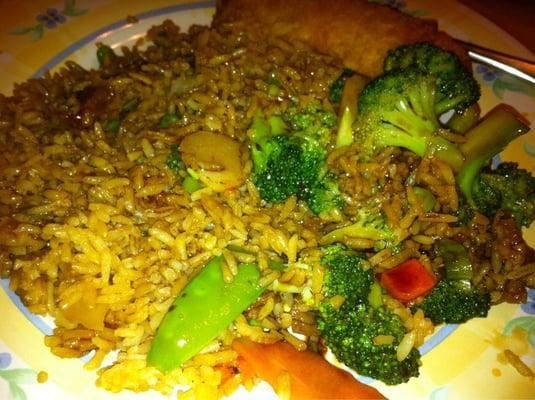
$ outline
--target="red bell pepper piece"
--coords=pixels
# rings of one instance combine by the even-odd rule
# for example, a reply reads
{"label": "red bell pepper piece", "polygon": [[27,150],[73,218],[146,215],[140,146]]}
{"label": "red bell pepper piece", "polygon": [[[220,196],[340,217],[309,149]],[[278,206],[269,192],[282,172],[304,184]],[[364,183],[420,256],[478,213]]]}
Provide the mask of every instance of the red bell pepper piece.
{"label": "red bell pepper piece", "polygon": [[435,276],[425,268],[423,264],[416,259],[411,259],[393,268],[386,271],[381,274],[380,283],[392,297],[404,302],[410,301],[431,291],[435,285],[437,280]]}

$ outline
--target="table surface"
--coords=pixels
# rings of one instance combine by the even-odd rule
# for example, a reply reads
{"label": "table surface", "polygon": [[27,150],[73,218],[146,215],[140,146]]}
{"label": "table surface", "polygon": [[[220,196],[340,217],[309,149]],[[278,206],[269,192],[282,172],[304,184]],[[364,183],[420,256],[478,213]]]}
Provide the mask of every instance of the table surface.
{"label": "table surface", "polygon": [[531,59],[535,61],[535,0],[458,0],[463,4],[482,15],[507,32],[521,43],[533,53]]}

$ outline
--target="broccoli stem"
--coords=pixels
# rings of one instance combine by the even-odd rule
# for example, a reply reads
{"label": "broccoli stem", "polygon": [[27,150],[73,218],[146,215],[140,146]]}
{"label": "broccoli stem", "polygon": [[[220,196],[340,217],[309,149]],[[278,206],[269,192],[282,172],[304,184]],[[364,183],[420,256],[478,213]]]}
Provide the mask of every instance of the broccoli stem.
{"label": "broccoli stem", "polygon": [[358,97],[367,83],[368,79],[360,75],[353,75],[346,81],[342,95],[340,104],[339,123],[336,141],[336,148],[353,144],[353,135],[352,126],[358,114]]}
{"label": "broccoli stem", "polygon": [[457,133],[465,133],[479,122],[481,112],[478,102],[460,112],[455,112],[452,117],[448,120],[447,125],[449,129]]}
{"label": "broccoli stem", "polygon": [[457,182],[463,194],[464,194],[470,205],[474,206],[472,191],[475,182],[482,168],[487,165],[491,159],[505,149],[506,146],[515,139],[529,131],[529,123],[515,110],[511,107],[501,104],[488,113],[483,120],[466,134],[466,142],[460,145],[460,149],[465,157],[465,162],[457,176]]}
{"label": "broccoli stem", "polygon": [[463,155],[459,150],[457,146],[453,144],[444,138],[439,136],[435,136],[428,139],[428,146],[427,153],[451,166],[454,171],[459,171],[462,166],[465,159]]}
{"label": "broccoli stem", "polygon": [[201,350],[257,299],[264,289],[259,285],[260,273],[257,267],[253,264],[243,264],[239,266],[238,271],[232,282],[228,283],[224,281],[221,268],[222,256],[212,259],[202,270],[185,288],[176,299],[161,323],[155,336],[146,361],[163,372],[168,372],[179,366],[191,358]]}

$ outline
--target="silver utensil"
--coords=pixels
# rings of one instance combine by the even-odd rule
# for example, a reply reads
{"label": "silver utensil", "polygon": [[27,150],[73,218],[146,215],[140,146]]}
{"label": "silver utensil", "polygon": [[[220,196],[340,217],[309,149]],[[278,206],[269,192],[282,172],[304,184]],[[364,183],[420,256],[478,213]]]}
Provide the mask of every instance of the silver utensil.
{"label": "silver utensil", "polygon": [[474,61],[490,66],[526,81],[534,85],[535,85],[535,62],[533,62],[496,51],[456,39],[456,41],[464,46],[468,51],[469,57]]}

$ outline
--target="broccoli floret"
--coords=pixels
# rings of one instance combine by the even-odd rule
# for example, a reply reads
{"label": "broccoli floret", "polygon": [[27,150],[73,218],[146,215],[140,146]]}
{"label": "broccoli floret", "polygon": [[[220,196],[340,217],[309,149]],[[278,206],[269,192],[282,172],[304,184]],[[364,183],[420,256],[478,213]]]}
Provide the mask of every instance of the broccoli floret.
{"label": "broccoli floret", "polygon": [[451,109],[462,110],[477,102],[480,96],[480,89],[479,85],[470,72],[455,54],[437,47],[430,43],[419,43],[401,46],[389,52],[385,60],[384,71],[401,70],[410,67],[416,67],[426,73],[433,75],[436,79],[436,95],[434,109],[436,113],[440,114]]}
{"label": "broccoli floret", "polygon": [[261,146],[260,150],[256,149],[253,154],[253,159],[255,166],[254,182],[263,200],[273,203],[278,203],[283,201],[294,194],[303,199],[307,199],[311,191],[318,183],[318,178],[324,162],[324,154],[322,149],[316,145],[308,143],[298,136],[290,136],[280,135],[271,138]]}
{"label": "broccoli floret", "polygon": [[473,269],[468,252],[463,245],[451,240],[442,240],[436,243],[436,253],[442,257],[445,271],[445,278],[436,285],[433,289],[416,308],[421,308],[426,316],[430,318],[436,324],[445,323],[461,323],[476,317],[485,317],[490,309],[490,295],[486,293],[481,293],[472,285]]}
{"label": "broccoli floret", "polygon": [[347,237],[375,240],[377,248],[382,248],[388,245],[395,245],[398,240],[399,234],[398,230],[392,227],[389,223],[386,217],[381,211],[379,207],[369,205],[361,207],[353,218],[353,224],[339,228],[332,231],[323,236],[321,240],[321,244],[327,244],[341,242]]}
{"label": "broccoli floret", "polygon": [[359,114],[356,124],[357,133],[364,143],[364,148],[373,153],[379,149],[388,146],[404,147],[421,156],[431,153],[436,157],[446,162],[455,169],[459,168],[463,161],[463,156],[456,146],[437,134],[440,126],[435,109],[436,78],[414,67],[410,67],[402,70],[396,70],[386,73],[368,84],[359,98]]}
{"label": "broccoli floret", "polygon": [[251,128],[252,132],[252,156],[254,168],[253,180],[263,200],[273,203],[279,203],[294,195],[307,203],[311,211],[315,214],[325,213],[335,208],[341,208],[344,204],[339,192],[337,178],[326,169],[326,138],[330,133],[331,119],[328,112],[321,111],[313,104],[305,108],[311,113],[298,113],[295,108],[291,108],[285,116],[285,121],[279,116],[272,116],[266,121],[261,113],[256,115]]}
{"label": "broccoli floret", "polygon": [[[324,294],[328,297],[339,295],[346,299],[338,309],[328,299],[319,306],[318,325],[323,340],[340,362],[355,370],[357,373],[379,379],[388,384],[395,384],[406,382],[410,377],[418,376],[420,354],[417,349],[412,349],[408,356],[401,362],[397,360],[397,347],[404,336],[406,332],[400,317],[381,304],[369,305],[369,295],[374,282],[372,271],[366,268],[365,256],[348,250],[341,246],[329,246],[321,263],[326,267],[324,286]],[[380,335],[393,336],[393,343],[376,345],[373,339]]]}
{"label": "broccoli floret", "polygon": [[329,98],[331,102],[336,103],[340,101],[344,89],[345,83],[347,79],[355,74],[355,73],[352,69],[344,68],[338,78],[331,84],[329,92]]}
{"label": "broccoli floret", "polygon": [[[414,347],[403,361],[399,362],[396,357],[396,348],[406,332],[401,319],[383,306],[376,308],[363,304],[350,308],[344,304],[338,311],[334,310],[331,305],[324,306],[321,310],[321,316],[318,323],[318,327],[325,342],[339,361],[363,375],[378,379],[390,385],[406,382],[412,377],[418,376],[420,354]],[[394,336],[394,341],[390,344],[375,345],[373,339],[380,335]]]}
{"label": "broccoli floret", "polygon": [[333,209],[342,209],[345,204],[340,193],[337,177],[332,172],[327,172],[323,178],[316,182],[316,184],[312,186],[308,192],[305,192],[303,197],[307,203],[308,206],[314,214],[319,215],[326,213]]}
{"label": "broccoli floret", "polygon": [[352,304],[358,304],[367,302],[367,298],[373,281],[373,274],[370,268],[363,268],[366,259],[364,255],[349,250],[342,246],[336,245],[332,245],[322,260],[322,265],[326,266],[328,270],[324,280],[324,292],[325,296],[330,297],[337,295],[341,295]]}
{"label": "broccoli floret", "polygon": [[529,131],[529,127],[527,121],[512,108],[504,105],[499,105],[494,109],[477,125],[465,134],[466,141],[458,146],[466,159],[456,176],[457,183],[468,204],[473,207],[477,208],[473,198],[474,188],[479,176],[481,170],[488,165],[492,158],[500,153],[510,142]]}
{"label": "broccoli floret", "polygon": [[487,293],[481,293],[471,286],[466,284],[466,281],[446,280],[441,280],[417,307],[422,309],[425,316],[430,318],[434,324],[447,323],[462,323],[477,317],[486,317],[490,307],[490,295]]}
{"label": "broccoli floret", "polygon": [[494,216],[498,210],[502,209],[511,213],[519,226],[529,226],[535,219],[535,177],[531,175],[528,171],[518,168],[518,164],[509,162],[504,162],[493,170],[489,169],[484,171],[480,174],[473,190],[473,195],[474,201],[478,209],[484,214],[490,217]]}
{"label": "broccoli floret", "polygon": [[331,140],[331,134],[336,126],[336,117],[333,112],[325,109],[319,101],[313,100],[301,106],[291,106],[283,115],[284,119],[288,124],[294,134],[298,134],[311,140],[317,141],[321,146],[326,147]]}

